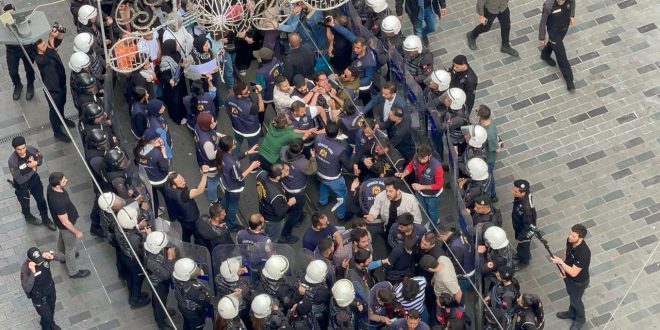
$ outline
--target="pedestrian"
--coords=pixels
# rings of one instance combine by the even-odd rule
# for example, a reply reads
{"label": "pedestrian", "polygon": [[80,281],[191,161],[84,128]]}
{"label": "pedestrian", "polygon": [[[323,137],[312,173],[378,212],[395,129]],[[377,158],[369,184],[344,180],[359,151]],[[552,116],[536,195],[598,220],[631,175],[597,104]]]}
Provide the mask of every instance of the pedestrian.
{"label": "pedestrian", "polygon": [[487,135],[486,150],[488,170],[489,176],[491,179],[490,198],[493,203],[497,203],[499,199],[496,194],[496,183],[494,174],[494,170],[497,159],[497,155],[503,150],[503,143],[499,137],[498,134],[497,128],[491,117],[492,115],[491,109],[485,105],[480,105],[477,111],[477,114],[479,118],[479,125],[486,129]]}
{"label": "pedestrian", "polygon": [[37,312],[41,317],[40,323],[43,330],[57,330],[61,329],[55,322],[54,315],[56,306],[56,292],[50,266],[50,261],[65,261],[65,256],[61,253],[52,251],[48,251],[43,253],[36,247],[31,247],[27,252],[28,259],[23,262],[21,269],[21,284],[23,289],[28,297],[32,302]]}
{"label": "pedestrian", "polygon": [[[26,144],[26,139],[22,136],[18,136],[12,139],[12,146],[15,150],[10,156],[8,160],[8,166],[13,178],[11,182],[15,190],[15,194],[21,206],[21,210],[27,223],[35,225],[43,224],[52,231],[56,231],[56,227],[48,215],[48,207],[43,194],[43,186],[39,175],[37,171],[39,166],[43,165],[43,156],[37,148]],[[30,195],[32,195],[37,203],[41,219],[40,222],[30,211]]]}
{"label": "pedestrian", "polygon": [[[13,96],[13,100],[16,101],[20,98],[23,87],[19,73],[19,64],[22,59],[26,76],[27,85],[26,100],[31,100],[34,96],[34,87],[35,73],[29,58],[24,54],[20,45],[6,45],[6,51],[8,72],[14,87]],[[15,11],[15,6],[12,4],[6,4],[2,10],[6,13]],[[28,54],[29,55],[35,52],[33,45],[29,44],[23,46]]]}
{"label": "pedestrian", "polygon": [[90,275],[90,271],[85,269],[79,269],[76,259],[78,254],[77,249],[77,240],[83,240],[83,233],[75,226],[78,218],[78,212],[75,206],[69,197],[68,192],[64,189],[69,181],[62,172],[53,172],[49,177],[49,186],[47,189],[47,200],[51,215],[53,215],[54,222],[59,230],[58,243],[58,250],[65,254],[66,258],[66,265],[68,272],[69,278],[83,278]]}
{"label": "pedestrian", "polygon": [[[572,70],[569,62],[567,58],[563,40],[567,33],[569,26],[576,24],[575,13],[575,2],[572,0],[546,0],[543,6],[541,20],[539,27],[539,37],[540,45],[544,47],[541,51],[541,59],[551,66],[559,65],[559,68],[567,84],[567,90],[571,91],[575,90]],[[553,51],[555,52],[556,62],[550,57]],[[548,38],[546,41],[546,29]]]}
{"label": "pedestrian", "polygon": [[[425,48],[429,47],[429,42],[428,35],[436,31],[436,26],[439,22],[442,16],[448,13],[445,0],[427,0],[423,1],[405,1],[405,10],[409,17],[413,26],[414,33],[420,38],[423,43]],[[404,1],[398,0],[395,3],[395,8],[396,14],[401,22],[403,19],[403,13]]]}
{"label": "pedestrian", "polygon": [[389,236],[390,227],[396,222],[398,215],[406,213],[413,214],[414,222],[421,224],[422,218],[418,202],[414,195],[402,191],[402,187],[403,183],[397,178],[385,178],[385,190],[380,192],[375,198],[372,206],[369,211],[364,217],[366,219],[369,232],[373,235],[382,235],[385,242]]}
{"label": "pedestrian", "polygon": [[385,121],[378,124],[382,130],[386,130],[389,138],[389,142],[396,150],[400,152],[402,157],[407,161],[411,161],[414,155],[415,145],[413,138],[412,120],[410,114],[407,114],[403,107],[399,107],[398,105],[393,105]]}
{"label": "pedestrian", "polygon": [[514,185],[512,192],[514,199],[512,213],[512,224],[515,234],[515,238],[517,242],[517,250],[518,262],[515,267],[517,271],[528,266],[531,257],[530,248],[530,244],[533,233],[529,227],[536,224],[537,216],[531,193],[529,182],[522,179],[514,180]]}
{"label": "pedestrian", "polygon": [[510,11],[508,7],[509,0],[478,0],[476,5],[477,13],[479,16],[479,24],[471,31],[467,33],[467,37],[468,45],[471,50],[477,50],[476,41],[479,35],[490,30],[495,19],[497,18],[500,22],[501,36],[502,41],[500,51],[514,57],[518,57],[519,55],[517,51],[510,46],[509,39],[510,29],[511,25],[510,20]]}
{"label": "pedestrian", "polygon": [[557,312],[556,316],[561,319],[572,319],[573,322],[569,330],[579,330],[585,323],[585,309],[582,301],[582,297],[589,284],[590,277],[589,270],[591,256],[591,252],[588,246],[584,240],[588,232],[585,226],[581,224],[572,225],[566,244],[566,249],[562,258],[554,256],[551,259],[552,263],[559,265],[565,277],[564,280],[569,297],[570,303],[568,311]]}

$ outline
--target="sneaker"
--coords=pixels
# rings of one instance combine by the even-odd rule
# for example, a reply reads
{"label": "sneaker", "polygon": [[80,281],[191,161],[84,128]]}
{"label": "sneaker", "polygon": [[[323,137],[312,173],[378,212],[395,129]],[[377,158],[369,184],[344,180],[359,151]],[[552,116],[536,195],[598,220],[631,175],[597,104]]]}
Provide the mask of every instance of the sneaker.
{"label": "sneaker", "polygon": [[541,55],[540,58],[548,64],[548,65],[553,67],[557,65],[556,64],[555,60],[548,56]]}
{"label": "sneaker", "polygon": [[278,241],[278,243],[285,244],[292,244],[296,243],[299,239],[299,238],[293,235],[282,236]]}
{"label": "sneaker", "polygon": [[25,220],[28,224],[35,225],[42,225],[42,223],[40,220],[30,213],[29,213],[25,215],[24,216]]}
{"label": "sneaker", "polygon": [[556,313],[556,317],[560,319],[574,319],[574,317],[567,311],[564,311]]}
{"label": "sneaker", "polygon": [[34,87],[29,85],[28,84],[26,95],[26,100],[30,100],[33,99],[34,95]]}
{"label": "sneaker", "polygon": [[68,277],[72,278],[84,278],[90,275],[92,273],[88,270],[86,270],[82,269],[84,270],[79,270],[78,273],[75,274],[71,276]]}
{"label": "sneaker", "polygon": [[502,52],[514,57],[519,57],[519,53],[509,45],[503,45],[500,50]]}
{"label": "sneaker", "polygon": [[20,98],[22,91],[23,86],[21,84],[20,86],[16,86],[14,87],[13,96],[13,100],[16,101]]}
{"label": "sneaker", "polygon": [[164,213],[165,209],[165,207],[161,207],[163,206],[159,207],[158,208],[157,213],[157,217],[163,216],[161,215]]}
{"label": "sneaker", "polygon": [[180,122],[181,125],[186,125],[187,123],[187,119],[185,118],[183,118]]}
{"label": "sneaker", "polygon": [[245,77],[247,74],[247,70],[246,70],[242,69],[244,70],[239,70],[239,75],[243,77]]}
{"label": "sneaker", "polygon": [[55,134],[54,137],[58,140],[65,143],[71,143],[72,141],[70,137],[64,134]]}
{"label": "sneaker", "polygon": [[468,46],[471,50],[477,50],[476,40],[473,36],[472,32],[470,31],[469,33],[468,31],[466,35]]}

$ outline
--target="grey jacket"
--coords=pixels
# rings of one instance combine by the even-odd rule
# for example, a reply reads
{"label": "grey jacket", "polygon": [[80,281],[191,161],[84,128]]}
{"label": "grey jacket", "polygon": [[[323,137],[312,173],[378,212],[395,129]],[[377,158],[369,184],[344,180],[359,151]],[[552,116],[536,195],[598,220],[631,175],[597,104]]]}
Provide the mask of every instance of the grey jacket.
{"label": "grey jacket", "polygon": [[476,9],[477,13],[481,16],[485,16],[485,10],[493,14],[498,14],[504,11],[508,8],[508,4],[509,0],[477,0]]}

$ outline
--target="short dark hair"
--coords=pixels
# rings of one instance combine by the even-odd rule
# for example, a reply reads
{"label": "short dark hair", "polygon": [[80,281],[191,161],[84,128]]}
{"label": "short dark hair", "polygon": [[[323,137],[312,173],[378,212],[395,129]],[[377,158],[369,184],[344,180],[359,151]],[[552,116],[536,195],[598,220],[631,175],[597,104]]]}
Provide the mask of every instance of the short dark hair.
{"label": "short dark hair", "polygon": [[293,111],[297,111],[300,107],[305,108],[306,106],[307,105],[303,102],[299,100],[295,100],[291,105],[292,112]]}
{"label": "short dark hair", "polygon": [[301,138],[297,138],[293,140],[292,141],[289,145],[289,150],[292,154],[296,154],[296,155],[303,151],[304,147],[304,142]]}
{"label": "short dark hair", "polygon": [[236,80],[233,87],[234,93],[235,94],[237,95],[242,93],[247,87],[247,84],[244,82],[240,80]]}
{"label": "short dark hair", "polygon": [[429,144],[423,143],[417,147],[417,156],[420,157],[424,157],[432,155],[433,151],[432,147]]}
{"label": "short dark hair", "polygon": [[382,89],[386,89],[393,93],[395,93],[397,92],[397,88],[396,84],[390,81],[386,81],[388,82],[384,82],[382,86]]}
{"label": "short dark hair", "polygon": [[381,300],[384,303],[388,304],[393,302],[395,298],[395,297],[391,289],[386,287],[384,287],[377,290],[377,298]]}
{"label": "short dark hair", "polygon": [[359,43],[360,44],[364,46],[368,45],[367,44],[367,42],[366,38],[362,37],[357,37],[354,41],[353,43],[354,45]]}
{"label": "short dark hair", "polygon": [[174,181],[179,175],[182,175],[178,172],[174,171],[168,175],[167,180],[169,185],[173,185],[175,184]]}
{"label": "short dark hair", "polygon": [[220,215],[220,214],[224,209],[224,208],[221,204],[217,203],[215,203],[211,205],[209,209],[209,215],[213,218],[214,218]]}
{"label": "short dark hair", "polygon": [[331,238],[327,237],[326,237],[322,239],[321,239],[318,244],[317,246],[318,250],[322,252],[325,251],[333,246],[334,242]]}
{"label": "short dark hair", "polygon": [[491,115],[491,111],[489,107],[485,105],[481,104],[483,105],[479,105],[477,112],[478,116],[483,119],[489,119]]}
{"label": "short dark hair", "polygon": [[326,125],[325,130],[326,136],[329,138],[335,138],[338,136],[339,132],[339,125],[336,124],[336,123],[329,121]]}
{"label": "short dark hair", "polygon": [[288,164],[277,163],[272,166],[268,176],[273,179],[277,178],[278,176],[282,176],[283,172],[285,166],[288,166]]}
{"label": "short dark hair", "polygon": [[261,227],[263,220],[264,222],[264,218],[261,214],[257,213],[254,213],[256,214],[251,215],[248,221],[249,228],[253,230],[256,230],[260,225]]}
{"label": "short dark hair", "polygon": [[376,122],[375,121],[373,118],[364,118],[361,125],[360,125],[362,129],[369,127],[367,128],[375,129]]}
{"label": "short dark hair", "polygon": [[359,226],[365,226],[367,223],[365,219],[363,218],[357,218],[353,220],[351,227],[352,230],[359,228]]}
{"label": "short dark hair", "polygon": [[577,234],[579,238],[584,238],[586,237],[588,232],[586,227],[584,225],[580,224],[576,224],[571,227],[571,231]]}
{"label": "short dark hair", "polygon": [[392,105],[391,108],[391,113],[396,116],[400,118],[403,118],[404,114],[404,109],[400,106],[396,105]]}
{"label": "short dark hair", "polygon": [[408,318],[416,319],[420,319],[421,317],[420,313],[419,311],[415,309],[410,309],[412,310],[408,311]]}
{"label": "short dark hair", "polygon": [[429,244],[433,244],[433,245],[437,244],[438,238],[438,236],[435,231],[432,230],[427,232],[423,235],[424,240],[428,242]]}
{"label": "short dark hair", "polygon": [[354,260],[356,264],[359,264],[364,263],[369,260],[369,259],[371,256],[371,251],[364,249],[359,249],[355,252],[354,256]]}
{"label": "short dark hair", "polygon": [[145,88],[138,86],[134,88],[134,96],[136,100],[141,100],[147,95],[147,91]]}
{"label": "short dark hair", "polygon": [[414,250],[418,242],[418,238],[414,235],[409,235],[404,239],[403,246],[404,250],[409,251]]}
{"label": "short dark hair", "polygon": [[414,300],[417,295],[418,295],[420,290],[420,286],[418,282],[412,279],[404,279],[402,286],[401,294],[402,298],[406,300],[406,301],[410,301]]}
{"label": "short dark hair", "polygon": [[387,177],[389,178],[385,178],[384,183],[385,186],[393,186],[394,189],[399,190],[401,189],[401,185],[400,183],[401,181],[397,178],[391,177]]}
{"label": "short dark hair", "polygon": [[312,80],[315,81],[319,81],[317,80],[321,77],[319,76],[326,75],[327,77],[327,73],[323,71],[319,71],[315,72],[312,76]]}
{"label": "short dark hair", "polygon": [[276,77],[275,76],[274,83],[277,85],[281,84],[282,82],[287,81],[287,80],[286,76],[282,75],[280,75]]}
{"label": "short dark hair", "polygon": [[352,65],[351,65],[347,67],[347,68],[353,77],[359,77],[359,69],[356,67]]}
{"label": "short dark hair", "polygon": [[320,212],[317,212],[313,214],[311,218],[311,223],[313,227],[317,227],[320,223],[321,219],[326,216],[326,215]]}
{"label": "short dark hair", "polygon": [[368,232],[366,229],[360,228],[356,228],[351,230],[349,240],[354,243],[358,243],[362,238],[363,237],[368,236]]}
{"label": "short dark hair", "polygon": [[34,45],[35,48],[40,45],[40,44],[44,42],[44,40],[40,38],[39,39],[35,41],[33,45]]}

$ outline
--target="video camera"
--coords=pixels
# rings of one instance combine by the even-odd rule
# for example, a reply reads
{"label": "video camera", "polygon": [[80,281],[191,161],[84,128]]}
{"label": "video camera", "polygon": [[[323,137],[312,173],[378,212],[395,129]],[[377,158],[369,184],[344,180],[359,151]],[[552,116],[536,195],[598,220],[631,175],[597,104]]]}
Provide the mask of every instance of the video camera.
{"label": "video camera", "polygon": [[55,32],[66,33],[67,29],[60,23],[56,21],[53,24],[52,28],[53,32]]}
{"label": "video camera", "polygon": [[526,235],[526,239],[531,240],[531,239],[533,236],[537,237],[541,242],[545,241],[545,239],[543,237],[545,234],[542,230],[535,226],[536,225],[531,224],[529,229],[530,229],[528,233]]}

